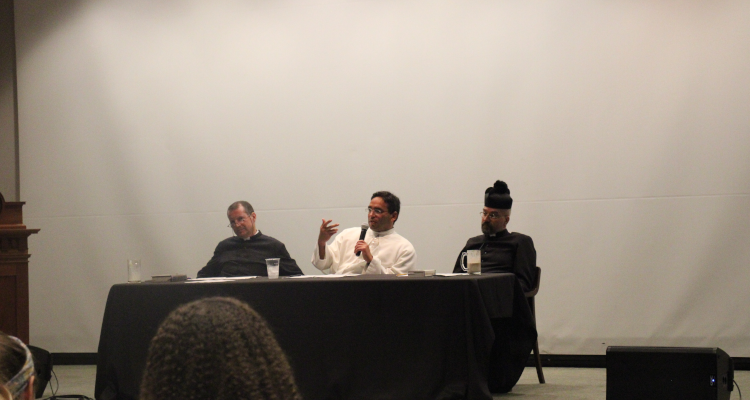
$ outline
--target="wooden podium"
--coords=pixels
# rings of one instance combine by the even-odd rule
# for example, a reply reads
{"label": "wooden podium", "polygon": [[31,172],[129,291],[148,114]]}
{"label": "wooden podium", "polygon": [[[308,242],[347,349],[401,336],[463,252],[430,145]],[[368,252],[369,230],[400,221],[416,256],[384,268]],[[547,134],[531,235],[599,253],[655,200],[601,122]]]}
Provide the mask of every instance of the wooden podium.
{"label": "wooden podium", "polygon": [[38,233],[40,229],[27,229],[23,223],[22,210],[23,202],[5,202],[0,193],[0,331],[17,337],[26,343],[29,343],[29,297],[28,274],[28,262],[30,255],[28,251],[28,237],[32,234]]}

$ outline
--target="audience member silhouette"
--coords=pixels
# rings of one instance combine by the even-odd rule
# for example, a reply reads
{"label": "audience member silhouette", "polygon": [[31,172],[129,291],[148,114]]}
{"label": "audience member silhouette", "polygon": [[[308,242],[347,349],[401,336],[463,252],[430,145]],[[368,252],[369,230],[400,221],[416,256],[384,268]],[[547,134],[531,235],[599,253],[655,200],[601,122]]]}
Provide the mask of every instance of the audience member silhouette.
{"label": "audience member silhouette", "polygon": [[163,322],[151,342],[141,389],[140,400],[172,400],[207,399],[224,400],[255,399],[301,399],[295,384],[291,368],[284,354],[264,319],[245,303],[232,298],[215,297],[198,300],[181,306],[172,312]]}

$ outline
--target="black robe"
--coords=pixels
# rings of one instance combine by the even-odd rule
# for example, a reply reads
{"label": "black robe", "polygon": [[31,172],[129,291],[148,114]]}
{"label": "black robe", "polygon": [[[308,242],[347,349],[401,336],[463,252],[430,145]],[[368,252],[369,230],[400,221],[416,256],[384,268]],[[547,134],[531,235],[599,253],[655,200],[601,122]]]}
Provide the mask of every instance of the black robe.
{"label": "black robe", "polygon": [[503,393],[511,391],[523,372],[537,337],[535,321],[523,292],[528,292],[534,285],[534,268],[536,264],[536,252],[531,237],[518,233],[510,233],[505,230],[493,236],[482,235],[469,239],[459,255],[454,268],[455,273],[465,272],[461,267],[461,253],[468,250],[482,249],[482,257],[481,261],[482,273],[513,273],[517,276],[514,294],[513,317],[490,320],[496,336],[491,350],[492,358],[500,361],[490,366],[488,376],[488,385],[491,393]]}
{"label": "black robe", "polygon": [[506,229],[493,236],[482,235],[470,238],[459,254],[454,267],[454,273],[466,272],[461,268],[461,254],[468,250],[482,250],[481,267],[482,273],[495,273],[506,272],[515,274],[524,292],[530,291],[534,284],[534,268],[536,264],[536,253],[532,239],[526,235],[514,232],[510,234]]}
{"label": "black robe", "polygon": [[198,272],[197,277],[222,277],[245,276],[267,276],[266,258],[280,258],[279,276],[303,275],[295,260],[291,258],[283,243],[259,232],[247,240],[235,236],[222,241],[218,244],[210,261]]}

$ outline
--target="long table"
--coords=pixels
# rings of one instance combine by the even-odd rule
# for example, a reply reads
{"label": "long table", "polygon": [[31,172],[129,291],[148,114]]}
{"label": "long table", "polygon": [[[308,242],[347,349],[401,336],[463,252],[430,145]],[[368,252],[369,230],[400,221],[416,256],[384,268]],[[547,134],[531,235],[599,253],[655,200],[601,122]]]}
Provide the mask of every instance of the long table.
{"label": "long table", "polygon": [[262,278],[220,283],[150,283],[113,285],[108,296],[99,343],[95,395],[98,400],[137,400],[149,344],[162,320],[177,306],[196,299],[212,296],[231,296],[245,301],[266,319],[290,361],[298,387],[305,399],[492,399],[491,393],[510,390],[520,377],[536,337],[536,330],[528,305],[513,274],[486,274],[479,276],[423,277],[367,276],[336,278],[283,279],[273,280]]}

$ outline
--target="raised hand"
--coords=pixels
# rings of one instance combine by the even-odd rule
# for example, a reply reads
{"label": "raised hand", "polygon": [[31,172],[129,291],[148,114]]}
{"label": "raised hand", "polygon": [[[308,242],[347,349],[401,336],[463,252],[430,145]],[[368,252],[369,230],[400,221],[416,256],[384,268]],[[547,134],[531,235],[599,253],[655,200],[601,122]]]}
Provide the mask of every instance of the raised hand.
{"label": "raised hand", "polygon": [[329,225],[333,220],[328,220],[322,219],[322,223],[320,227],[320,231],[318,239],[318,243],[322,243],[325,244],[334,234],[338,232],[337,228],[340,224],[335,224]]}

